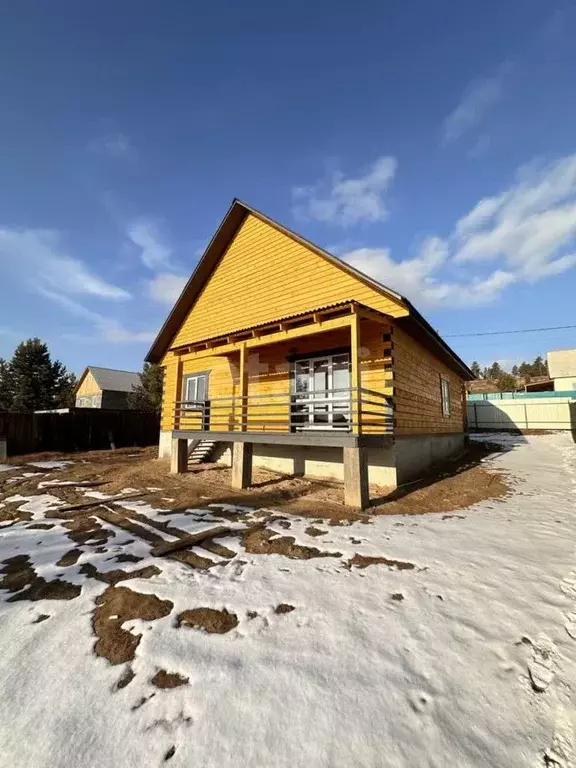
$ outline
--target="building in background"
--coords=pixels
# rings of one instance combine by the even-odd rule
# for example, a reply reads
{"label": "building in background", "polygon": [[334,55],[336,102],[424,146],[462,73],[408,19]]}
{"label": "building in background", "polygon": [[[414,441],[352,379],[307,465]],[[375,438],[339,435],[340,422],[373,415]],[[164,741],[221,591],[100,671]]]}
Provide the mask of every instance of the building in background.
{"label": "building in background", "polygon": [[576,349],[550,350],[547,355],[549,374],[554,383],[554,391],[563,391],[576,390]]}
{"label": "building in background", "polygon": [[139,373],[92,366],[88,366],[84,371],[79,380],[75,390],[75,404],[77,408],[128,409],[128,395],[139,382]]}

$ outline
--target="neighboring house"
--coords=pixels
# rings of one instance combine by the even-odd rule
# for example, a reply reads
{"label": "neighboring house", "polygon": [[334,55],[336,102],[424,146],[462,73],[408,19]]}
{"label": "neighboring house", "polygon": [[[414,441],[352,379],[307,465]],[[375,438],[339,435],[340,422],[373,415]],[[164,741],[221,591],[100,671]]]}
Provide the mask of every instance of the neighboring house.
{"label": "neighboring house", "polygon": [[165,374],[159,455],[172,455],[172,471],[186,471],[188,440],[202,441],[214,460],[232,463],[233,487],[250,485],[252,463],[282,472],[344,479],[346,503],[363,508],[368,502],[368,481],[391,488],[421,474],[429,465],[460,452],[465,444],[464,384],[475,376],[406,299],[240,201],[234,201],[145,359],[163,366]]}
{"label": "neighboring house", "polygon": [[550,379],[554,381],[554,391],[563,391],[576,390],[576,349],[550,350],[547,355],[547,360]]}
{"label": "neighboring house", "polygon": [[99,367],[90,366],[85,369],[76,386],[75,393],[75,406],[81,408],[120,409],[128,409],[127,395],[132,391],[133,387],[139,384],[139,377],[138,373]]}

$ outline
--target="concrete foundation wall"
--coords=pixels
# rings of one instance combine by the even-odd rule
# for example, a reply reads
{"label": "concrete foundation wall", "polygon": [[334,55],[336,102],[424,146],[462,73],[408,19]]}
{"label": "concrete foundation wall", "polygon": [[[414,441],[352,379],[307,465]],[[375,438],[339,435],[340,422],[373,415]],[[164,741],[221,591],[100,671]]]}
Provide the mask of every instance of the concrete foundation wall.
{"label": "concrete foundation wall", "polygon": [[396,457],[397,481],[399,485],[421,476],[433,466],[458,455],[464,451],[466,440],[464,432],[444,435],[421,435],[396,437],[394,446]]}
{"label": "concrete foundation wall", "polygon": [[[307,446],[291,446],[254,444],[253,465],[284,474],[332,479],[340,481],[344,480],[342,448],[326,448]],[[384,449],[372,449],[368,451],[369,482],[376,485],[396,487],[396,472],[393,447]],[[231,466],[231,444],[222,444],[214,457],[217,462]]]}
{"label": "concrete foundation wall", "polygon": [[[393,445],[387,448],[368,449],[369,483],[392,488],[421,476],[432,466],[461,453],[465,446],[465,434],[460,433],[445,435],[426,435],[398,437]],[[254,443],[253,465],[289,475],[300,475],[344,481],[342,448],[326,448],[307,446],[267,445]],[[231,443],[218,443],[212,460],[231,467]],[[170,457],[171,445],[171,431],[160,432],[159,458]]]}
{"label": "concrete foundation wall", "polygon": [[171,447],[172,431],[160,431],[159,444],[158,458],[170,458],[171,451]]}

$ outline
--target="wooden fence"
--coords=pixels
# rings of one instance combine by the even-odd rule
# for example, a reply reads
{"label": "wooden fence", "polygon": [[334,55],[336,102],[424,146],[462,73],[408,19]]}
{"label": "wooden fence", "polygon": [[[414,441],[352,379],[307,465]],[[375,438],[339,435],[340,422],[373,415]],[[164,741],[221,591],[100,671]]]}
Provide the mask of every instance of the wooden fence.
{"label": "wooden fence", "polygon": [[23,413],[0,412],[0,441],[5,437],[8,456],[48,451],[69,452],[152,445],[158,443],[160,426],[159,415],[150,412],[129,410],[105,410],[81,408],[65,412]]}

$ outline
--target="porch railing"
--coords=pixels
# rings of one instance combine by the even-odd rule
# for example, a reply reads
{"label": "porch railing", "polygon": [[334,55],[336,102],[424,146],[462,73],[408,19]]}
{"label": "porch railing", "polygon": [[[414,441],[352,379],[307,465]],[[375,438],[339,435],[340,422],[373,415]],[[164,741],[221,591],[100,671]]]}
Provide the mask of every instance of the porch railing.
{"label": "porch railing", "polygon": [[276,432],[334,431],[373,434],[390,434],[393,430],[393,409],[389,397],[380,392],[360,387],[356,389],[339,389],[321,390],[312,392],[252,394],[243,397],[238,395],[198,401],[177,401],[174,406],[174,430],[215,432],[230,431]]}

